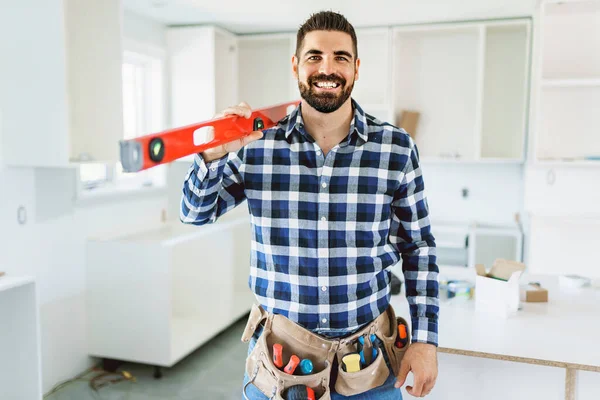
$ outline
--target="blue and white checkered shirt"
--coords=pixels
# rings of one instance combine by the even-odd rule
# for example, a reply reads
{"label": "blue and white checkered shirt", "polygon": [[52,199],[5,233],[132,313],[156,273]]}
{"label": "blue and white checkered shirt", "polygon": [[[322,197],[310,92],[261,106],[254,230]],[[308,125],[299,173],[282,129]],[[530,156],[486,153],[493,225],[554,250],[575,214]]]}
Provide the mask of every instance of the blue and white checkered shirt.
{"label": "blue and white checkered shirt", "polygon": [[332,330],[354,331],[386,310],[390,299],[390,267],[402,260],[406,294],[411,312],[413,341],[437,345],[438,303],[438,269],[436,262],[434,238],[431,234],[427,203],[417,150],[413,141],[405,131],[368,115],[353,101],[354,115],[348,136],[325,156],[314,139],[305,131],[300,106],[273,127],[264,131],[264,137],[227,156],[206,164],[199,154],[185,177],[180,216],[182,222],[200,225],[214,222],[222,215],[247,200],[251,217],[252,237],[251,265],[249,283],[258,300],[267,311],[282,314],[309,330],[325,333]]}

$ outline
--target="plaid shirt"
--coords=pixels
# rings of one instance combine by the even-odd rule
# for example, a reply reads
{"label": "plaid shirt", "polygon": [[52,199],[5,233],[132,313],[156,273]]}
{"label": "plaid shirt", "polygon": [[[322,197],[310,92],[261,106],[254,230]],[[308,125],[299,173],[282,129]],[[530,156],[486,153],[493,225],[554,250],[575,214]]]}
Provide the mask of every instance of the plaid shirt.
{"label": "plaid shirt", "polygon": [[406,294],[411,312],[413,341],[437,345],[438,302],[438,269],[436,262],[434,238],[431,233],[423,181],[415,144],[406,132],[364,113],[358,104],[353,101],[354,113],[349,135],[326,155],[304,128],[300,105],[271,129],[265,130],[262,138],[221,159],[206,163],[197,155],[185,178],[180,215],[181,222],[199,225],[215,222],[217,218],[247,200],[251,217],[252,237],[251,265],[249,283],[258,300],[267,311],[282,314],[309,330],[322,333],[341,330],[354,331],[386,310],[390,299],[390,267],[402,260]]}

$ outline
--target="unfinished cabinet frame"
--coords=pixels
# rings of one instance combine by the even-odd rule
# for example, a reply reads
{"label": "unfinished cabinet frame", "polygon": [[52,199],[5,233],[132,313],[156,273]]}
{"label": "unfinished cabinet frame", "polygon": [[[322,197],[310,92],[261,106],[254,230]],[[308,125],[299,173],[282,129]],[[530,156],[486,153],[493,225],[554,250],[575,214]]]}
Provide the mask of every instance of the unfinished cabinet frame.
{"label": "unfinished cabinet frame", "polygon": [[396,125],[403,110],[417,111],[421,114],[417,132],[413,133],[423,161],[448,161],[523,162],[527,124],[527,113],[531,24],[529,19],[508,20],[397,27],[393,29],[393,107]]}

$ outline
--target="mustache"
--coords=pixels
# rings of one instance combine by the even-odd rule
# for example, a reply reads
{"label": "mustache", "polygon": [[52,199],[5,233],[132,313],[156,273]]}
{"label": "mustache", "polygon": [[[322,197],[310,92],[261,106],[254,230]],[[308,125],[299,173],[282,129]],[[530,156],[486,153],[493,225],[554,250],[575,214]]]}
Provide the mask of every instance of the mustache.
{"label": "mustache", "polygon": [[312,85],[314,83],[317,81],[324,81],[328,82],[337,83],[341,85],[345,85],[346,84],[346,80],[342,77],[338,76],[334,74],[327,75],[323,74],[322,74],[312,76],[308,79],[308,83]]}

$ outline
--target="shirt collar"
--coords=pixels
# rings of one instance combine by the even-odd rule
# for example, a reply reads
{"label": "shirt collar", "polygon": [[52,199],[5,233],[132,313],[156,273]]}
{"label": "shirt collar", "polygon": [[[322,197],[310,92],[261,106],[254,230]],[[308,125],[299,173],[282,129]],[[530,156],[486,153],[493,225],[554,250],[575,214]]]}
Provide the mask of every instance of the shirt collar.
{"label": "shirt collar", "polygon": [[[356,145],[360,145],[368,141],[367,122],[367,118],[365,113],[355,100],[351,99],[354,112],[354,117],[351,122],[348,138],[348,145],[355,136],[357,138]],[[310,140],[315,141],[312,137],[306,133],[301,112],[301,103],[290,113],[285,131],[285,136],[288,141],[290,136],[294,131],[304,136]]]}

